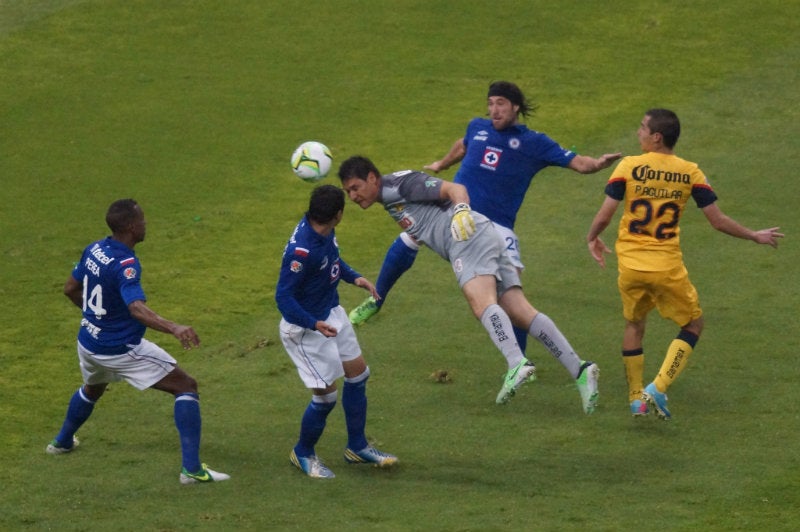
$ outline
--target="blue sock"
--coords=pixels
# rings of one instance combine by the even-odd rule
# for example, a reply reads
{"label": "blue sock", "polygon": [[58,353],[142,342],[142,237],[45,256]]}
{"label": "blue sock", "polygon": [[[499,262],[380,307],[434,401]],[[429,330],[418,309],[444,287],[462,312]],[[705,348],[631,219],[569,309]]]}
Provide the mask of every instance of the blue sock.
{"label": "blue sock", "polygon": [[175,396],[174,411],[174,421],[179,433],[182,455],[182,465],[188,472],[193,473],[199,472],[202,467],[199,457],[199,452],[201,433],[201,419],[199,401],[199,395],[192,393],[182,393]]}
{"label": "blue sock", "polygon": [[80,387],[73,395],[70,400],[65,419],[61,429],[55,439],[59,446],[63,448],[71,448],[73,445],[73,436],[80,427],[90,416],[96,403],[86,397],[83,392],[83,387]]}
{"label": "blue sock", "polygon": [[344,412],[348,436],[348,448],[354,451],[359,451],[368,446],[365,432],[367,408],[366,383],[370,374],[368,367],[362,374],[352,379],[344,379],[342,398],[342,404]]}
{"label": "blue sock", "polygon": [[525,354],[526,349],[527,345],[527,341],[529,333],[526,329],[522,329],[517,327],[513,327],[513,331],[517,342],[521,351]]}
{"label": "blue sock", "polygon": [[376,282],[376,290],[382,299],[376,302],[379,307],[384,303],[389,292],[394,285],[407,270],[411,268],[418,253],[418,249],[411,249],[399,235],[388,249]]}
{"label": "blue sock", "polygon": [[304,457],[311,456],[315,454],[314,448],[321,436],[326,425],[327,416],[334,409],[336,402],[336,391],[324,397],[330,399],[330,395],[333,395],[333,402],[319,402],[318,396],[314,396],[306,409],[302,418],[299,439],[294,449],[295,453],[298,457]]}

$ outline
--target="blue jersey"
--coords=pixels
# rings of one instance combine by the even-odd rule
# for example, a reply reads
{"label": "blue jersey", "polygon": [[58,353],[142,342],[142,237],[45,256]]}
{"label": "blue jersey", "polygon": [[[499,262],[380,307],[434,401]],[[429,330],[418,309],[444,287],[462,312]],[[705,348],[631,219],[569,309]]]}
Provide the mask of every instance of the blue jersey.
{"label": "blue jersey", "polygon": [[339,305],[339,298],[337,289],[340,278],[351,284],[361,276],[340,257],[334,230],[327,236],[320,235],[312,228],[306,215],[295,229],[284,250],[281,268],[275,296],[278,309],[287,322],[309,329],[315,329],[317,321],[325,320],[332,309]]}
{"label": "blue jersey", "polygon": [[131,346],[138,345],[147,328],[129,313],[128,305],[134,301],[147,299],[140,284],[141,266],[133,250],[117,240],[108,237],[91,244],[84,250],[81,260],[73,270],[72,277],[83,286],[82,320],[77,340],[88,350],[94,353],[104,355],[122,354],[128,351]]}
{"label": "blue jersey", "polygon": [[466,152],[453,181],[467,187],[472,209],[482,213],[495,222],[512,229],[528,188],[535,174],[547,166],[567,167],[576,154],[563,148],[556,142],[546,135],[529,129],[524,125],[518,124],[500,131],[495,130],[490,119],[476,118],[469,123],[464,139]]}

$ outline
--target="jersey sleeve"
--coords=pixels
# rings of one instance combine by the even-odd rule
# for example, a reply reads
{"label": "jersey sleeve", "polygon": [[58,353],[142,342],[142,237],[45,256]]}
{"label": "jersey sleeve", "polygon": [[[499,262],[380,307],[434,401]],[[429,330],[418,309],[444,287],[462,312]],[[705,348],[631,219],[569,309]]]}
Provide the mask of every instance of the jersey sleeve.
{"label": "jersey sleeve", "polygon": [[615,200],[622,201],[624,198],[626,186],[626,182],[624,178],[620,177],[612,177],[607,183],[605,189],[605,194],[611,198]]}
{"label": "jersey sleeve", "polygon": [[442,180],[424,173],[415,171],[408,171],[408,173],[402,176],[398,189],[400,195],[408,202],[435,202],[441,200],[441,194]]}
{"label": "jersey sleeve", "polygon": [[691,194],[698,207],[701,209],[710,205],[717,201],[718,197],[708,183],[704,184],[697,184],[693,185]]}
{"label": "jersey sleeve", "polygon": [[479,118],[473,118],[468,124],[464,135],[462,139],[462,143],[466,151],[468,147],[470,142],[473,138],[475,134],[475,127],[479,124],[480,120]]}
{"label": "jersey sleeve", "polygon": [[278,309],[287,322],[313,330],[316,326],[316,319],[303,309],[297,298],[297,294],[302,288],[309,266],[310,257],[307,250],[289,244],[284,253],[279,278],[276,288],[275,298]]}
{"label": "jersey sleeve", "polygon": [[630,175],[631,161],[629,157],[625,157],[617,164],[608,181],[605,188],[605,194],[612,199],[619,201],[623,201],[625,195],[627,183],[627,176]]}
{"label": "jersey sleeve", "polygon": [[552,166],[567,167],[577,154],[574,152],[563,147],[558,143],[547,135],[542,133],[538,133],[535,144],[533,144],[536,148],[535,158],[543,161]]}
{"label": "jersey sleeve", "polygon": [[340,256],[339,260],[340,264],[340,273],[341,279],[348,283],[353,284],[355,280],[363,276],[355,270]]}
{"label": "jersey sleeve", "polygon": [[138,260],[134,257],[121,259],[117,275],[120,294],[125,304],[129,305],[135,301],[145,301],[146,299],[144,292],[141,286],[141,266]]}

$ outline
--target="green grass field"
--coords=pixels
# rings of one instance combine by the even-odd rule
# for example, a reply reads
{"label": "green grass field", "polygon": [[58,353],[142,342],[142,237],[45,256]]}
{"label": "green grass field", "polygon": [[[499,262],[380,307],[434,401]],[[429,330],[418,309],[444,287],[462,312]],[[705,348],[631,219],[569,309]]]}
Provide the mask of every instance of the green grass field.
{"label": "green grass field", "polygon": [[[7,530],[494,530],[796,530],[800,525],[800,416],[793,407],[797,399],[800,191],[796,181],[800,7],[796,1],[603,2],[359,0],[291,2],[0,0],[0,335],[0,529]],[[368,435],[402,462],[391,472],[346,465],[341,458],[346,436],[340,407],[333,414],[317,451],[338,476],[331,482],[311,481],[287,461],[308,397],[280,344],[273,296],[283,245],[306,206],[311,188],[293,176],[287,161],[296,144],[311,139],[325,141],[339,161],[355,153],[371,156],[384,172],[422,166],[442,156],[473,116],[483,115],[486,86],[494,79],[515,80],[540,107],[528,125],[583,153],[638,152],[635,130],[646,108],[674,108],[684,123],[677,153],[700,164],[716,188],[723,211],[754,229],[779,225],[788,236],[777,251],[716,233],[695,208],[683,220],[682,238],[687,264],[706,314],[706,329],[689,366],[669,392],[674,421],[631,420],[619,349],[622,327],[613,257],[607,271],[595,267],[583,240],[610,171],[586,177],[552,168],[538,175],[518,221],[529,298],[556,321],[578,351],[601,366],[601,406],[590,418],[581,413],[578,393],[563,369],[532,342],[528,352],[539,366],[539,379],[502,408],[493,404],[505,363],[469,312],[446,263],[427,250],[397,286],[384,310],[358,333],[371,369]],[[59,428],[69,397],[81,382],[73,343],[80,316],[60,291],[84,245],[108,233],[102,218],[110,201],[136,197],[148,217],[148,240],[138,246],[150,306],[168,318],[195,326],[203,347],[183,353],[175,338],[150,332],[201,383],[204,462],[233,476],[229,483],[187,487],[178,484],[180,457],[170,397],[113,384],[79,434],[83,445],[71,455],[51,457],[43,449]],[[378,207],[364,212],[350,203],[337,233],[344,258],[373,281],[397,228]],[[653,314],[645,343],[648,376],[654,375],[676,327]],[[339,292],[347,309],[359,303],[365,292],[343,284]],[[453,375],[452,384],[435,384],[428,376],[441,368]]]}

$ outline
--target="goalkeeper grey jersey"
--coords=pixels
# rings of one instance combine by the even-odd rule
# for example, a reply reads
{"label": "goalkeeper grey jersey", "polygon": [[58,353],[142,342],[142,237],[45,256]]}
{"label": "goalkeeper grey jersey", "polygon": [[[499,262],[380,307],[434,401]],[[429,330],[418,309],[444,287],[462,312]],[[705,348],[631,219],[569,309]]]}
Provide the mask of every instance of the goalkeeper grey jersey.
{"label": "goalkeeper grey jersey", "polygon": [[[405,170],[382,176],[381,201],[385,209],[400,226],[405,231],[419,242],[425,244],[449,262],[451,258],[451,247],[455,242],[451,235],[450,227],[452,215],[452,202],[440,198],[442,180],[419,171]],[[490,223],[484,216],[473,211],[473,216],[477,226]]]}

